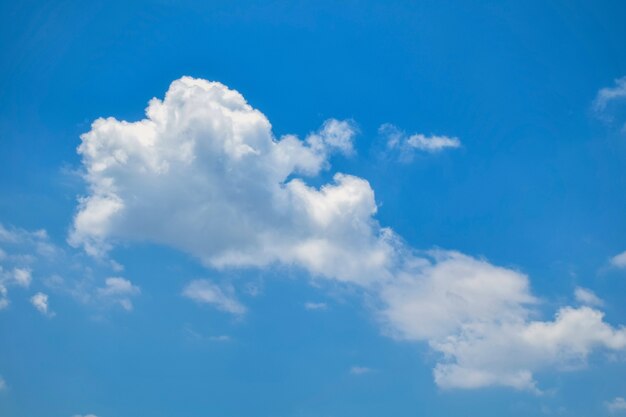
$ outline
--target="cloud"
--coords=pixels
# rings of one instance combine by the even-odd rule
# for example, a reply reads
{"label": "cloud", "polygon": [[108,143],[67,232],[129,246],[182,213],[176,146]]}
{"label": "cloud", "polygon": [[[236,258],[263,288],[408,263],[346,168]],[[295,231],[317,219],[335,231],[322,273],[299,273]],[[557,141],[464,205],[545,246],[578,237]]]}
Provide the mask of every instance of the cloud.
{"label": "cloud", "polygon": [[74,417],[97,417],[97,416],[93,414],[81,415],[77,415],[79,414],[72,416]]}
{"label": "cloud", "polygon": [[0,223],[0,245],[4,246],[0,250],[0,310],[7,308],[10,304],[9,295],[9,288],[16,287],[28,290],[33,280],[33,266],[42,262],[51,262],[59,255],[60,251],[56,246],[51,243],[46,231],[42,229],[34,231],[30,231],[13,227],[8,227]]}
{"label": "cloud", "polygon": [[384,124],[379,127],[379,132],[386,140],[387,151],[397,153],[398,157],[401,162],[410,162],[416,151],[420,151],[430,153],[437,153],[447,149],[452,149],[462,147],[459,138],[442,135],[435,135],[427,136],[423,134],[419,134],[408,135],[397,127],[391,124]]}
{"label": "cloud", "polygon": [[132,282],[124,278],[118,277],[110,277],[105,279],[105,286],[103,287],[97,288],[96,292],[99,298],[106,301],[116,303],[126,310],[130,312],[133,308],[131,297],[138,296],[141,292],[139,287],[132,284]]}
{"label": "cloud", "polygon": [[350,374],[355,375],[362,375],[367,374],[372,372],[374,371],[370,368],[361,366],[352,366],[350,370]]}
{"label": "cloud", "polygon": [[173,82],[163,100],[152,99],[146,111],[147,118],[132,124],[111,118],[95,120],[89,132],[81,136],[82,142],[78,150],[82,157],[89,194],[81,199],[69,240],[71,244],[83,246],[88,253],[103,256],[115,240],[148,241],[169,245],[194,255],[206,265],[217,268],[253,266],[260,267],[276,263],[296,265],[315,275],[348,281],[376,280],[387,271],[386,265],[392,252],[390,232],[376,226],[372,216],[377,210],[373,191],[367,181],[350,175],[336,174],[332,182],[319,188],[309,187],[300,177],[314,176],[329,166],[330,154],[351,152],[351,143],[355,130],[349,122],[330,120],[303,140],[289,134],[278,139],[273,136],[270,123],[262,113],[250,106],[240,94],[218,83],[184,77]]}
{"label": "cloud", "polygon": [[[427,343],[436,354],[434,381],[443,388],[474,388],[497,385],[537,391],[534,373],[546,369],[569,369],[584,366],[586,358],[595,350],[622,350],[626,348],[626,330],[605,323],[603,313],[588,306],[559,308],[552,319],[542,320],[537,298],[531,292],[528,276],[517,270],[495,266],[485,260],[451,251],[419,251],[406,245],[390,228],[381,227],[375,218],[377,206],[373,190],[365,179],[340,173],[333,174],[333,181],[314,187],[306,182],[330,167],[330,159],[335,153],[348,154],[353,152],[354,123],[329,119],[319,130],[301,139],[291,134],[276,138],[266,117],[239,94],[220,83],[184,77],[172,83],[163,100],[151,99],[144,119],[132,123],[111,118],[95,120],[79,147],[88,193],[80,199],[68,241],[96,257],[104,257],[117,242],[147,241],[173,247],[196,256],[204,265],[215,269],[283,265],[301,268],[316,277],[354,286],[374,301],[376,315],[387,334],[399,340]],[[433,152],[460,146],[459,139],[440,136],[406,135],[391,125],[384,125],[381,132],[386,135],[389,149],[408,159],[418,150]],[[194,280],[184,287],[183,295],[197,302],[210,304],[224,311],[240,315],[246,311],[230,286],[221,287],[207,280]]]}
{"label": "cloud", "polygon": [[626,99],[626,76],[615,80],[615,85],[612,87],[606,87],[599,90],[593,103],[593,108],[598,112],[603,112],[607,107],[610,103],[617,100]]}
{"label": "cloud", "polygon": [[234,290],[230,287],[223,289],[207,280],[194,280],[187,284],[183,290],[182,295],[196,302],[214,305],[217,308],[222,311],[237,315],[241,315],[245,313],[246,309],[234,296]]}
{"label": "cloud", "polygon": [[0,375],[0,391],[3,391],[7,389],[7,385],[5,380]]}
{"label": "cloud", "polygon": [[577,287],[575,290],[575,296],[576,300],[582,304],[592,306],[596,306],[600,307],[604,305],[603,300],[598,297],[594,292],[588,289]]}
{"label": "cloud", "polygon": [[611,258],[610,262],[614,267],[621,268],[626,268],[626,251],[623,252]]}
{"label": "cloud", "polygon": [[306,310],[318,310],[316,311],[322,310],[326,310],[328,307],[326,303],[320,302],[305,302],[304,306]]}
{"label": "cloud", "polygon": [[31,303],[39,312],[45,316],[50,317],[54,317],[55,313],[49,310],[48,295],[41,292],[38,292],[30,298]]}
{"label": "cloud", "polygon": [[533,373],[543,369],[570,369],[584,366],[590,353],[595,349],[622,350],[626,349],[626,328],[613,328],[603,320],[604,313],[589,307],[564,307],[559,309],[552,321],[535,320],[537,300],[530,294],[528,278],[520,272],[494,266],[483,260],[479,260],[454,252],[434,252],[432,264],[424,266],[395,282],[388,284],[381,297],[386,305],[381,317],[391,335],[400,340],[426,341],[433,350],[442,354],[434,370],[436,384],[444,388],[478,388],[493,385],[501,385],[538,392]]}
{"label": "cloud", "polygon": [[607,407],[612,413],[626,411],[626,400],[622,397],[617,397],[611,401],[607,403]]}

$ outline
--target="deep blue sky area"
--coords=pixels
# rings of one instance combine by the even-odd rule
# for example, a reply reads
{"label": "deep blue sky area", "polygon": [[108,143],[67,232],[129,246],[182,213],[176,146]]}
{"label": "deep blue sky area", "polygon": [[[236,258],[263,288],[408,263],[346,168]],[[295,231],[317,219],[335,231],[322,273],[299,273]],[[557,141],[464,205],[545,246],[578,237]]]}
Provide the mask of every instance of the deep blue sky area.
{"label": "deep blue sky area", "polygon": [[[405,246],[419,251],[437,248],[456,251],[527,275],[536,302],[531,319],[552,320],[559,307],[576,306],[575,289],[586,288],[602,302],[591,302],[617,332],[626,322],[626,265],[611,259],[626,250],[626,85],[600,109],[597,105],[602,88],[618,90],[618,80],[626,75],[626,3],[619,1],[217,1],[0,1],[0,225],[18,235],[42,229],[64,256],[27,265],[33,280],[27,285],[8,284],[34,237],[19,242],[0,236],[0,288],[7,287],[11,304],[0,310],[0,417],[163,417],[532,416],[555,415],[580,417],[626,415],[626,345],[604,350],[598,341],[581,363],[547,363],[532,369],[540,393],[496,383],[470,389],[441,387],[432,376],[442,356],[428,342],[395,338],[381,322],[376,292],[323,279],[296,265],[215,268],[165,240],[115,238],[105,260],[67,243],[80,197],[89,192],[77,146],[96,118],[110,116],[131,122],[143,119],[150,98],[163,98],[173,80],[186,76],[220,82],[237,91],[270,121],[275,139],[291,133],[303,139],[329,119],[349,120],[355,131],[352,155],[333,155],[319,175],[304,180],[317,188],[340,172],[366,179],[375,193],[378,223],[395,231]],[[408,160],[391,153],[381,126],[387,122],[406,135],[457,137],[462,146],[437,152],[414,151]],[[181,296],[188,281],[207,279],[235,292],[247,311],[241,316]],[[133,294],[131,311],[94,289],[91,298],[61,287],[52,277],[81,280],[86,277],[93,288],[101,288],[107,277],[122,276],[141,289]],[[30,298],[38,291],[47,294],[51,313],[39,314]]]}

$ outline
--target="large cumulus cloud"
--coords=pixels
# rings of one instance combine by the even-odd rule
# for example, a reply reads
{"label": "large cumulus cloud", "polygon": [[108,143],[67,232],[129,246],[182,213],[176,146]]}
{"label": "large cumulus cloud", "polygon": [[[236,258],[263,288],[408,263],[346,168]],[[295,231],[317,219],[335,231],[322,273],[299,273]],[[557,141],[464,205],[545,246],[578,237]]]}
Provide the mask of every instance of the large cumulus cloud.
{"label": "large cumulus cloud", "polygon": [[[374,217],[377,209],[374,193],[366,179],[335,173],[332,182],[315,188],[306,181],[329,167],[329,158],[333,153],[352,154],[355,129],[351,122],[328,119],[319,130],[302,139],[292,135],[276,138],[266,117],[248,104],[241,94],[219,83],[185,77],[173,82],[163,100],[151,99],[144,120],[129,122],[109,118],[95,120],[90,131],[84,134],[79,148],[89,192],[81,199],[68,240],[95,256],[103,256],[118,241],[148,241],[170,246],[192,254],[210,268],[263,267],[273,264],[295,265],[316,276],[353,284],[377,299],[377,314],[385,333],[400,340],[427,342],[441,356],[433,371],[436,383],[443,387],[474,388],[496,384],[535,391],[534,371],[571,363],[582,364],[594,349],[625,350],[626,330],[607,325],[601,312],[588,306],[562,307],[553,320],[542,321],[527,277],[521,272],[492,265],[485,260],[450,251],[419,252],[403,244],[391,230],[380,226]],[[210,302],[215,300],[212,283],[202,284],[211,290]]]}

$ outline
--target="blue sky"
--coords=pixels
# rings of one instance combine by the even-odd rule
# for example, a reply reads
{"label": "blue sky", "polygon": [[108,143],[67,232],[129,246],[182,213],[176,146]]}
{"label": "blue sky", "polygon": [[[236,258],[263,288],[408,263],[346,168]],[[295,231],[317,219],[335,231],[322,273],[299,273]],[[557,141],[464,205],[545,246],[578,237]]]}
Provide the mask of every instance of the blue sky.
{"label": "blue sky", "polygon": [[10,417],[256,416],[261,417],[427,416],[571,416],[626,416],[626,174],[626,6],[618,1],[518,2],[202,2],[165,0],[150,2],[1,2],[0,10],[0,415]]}

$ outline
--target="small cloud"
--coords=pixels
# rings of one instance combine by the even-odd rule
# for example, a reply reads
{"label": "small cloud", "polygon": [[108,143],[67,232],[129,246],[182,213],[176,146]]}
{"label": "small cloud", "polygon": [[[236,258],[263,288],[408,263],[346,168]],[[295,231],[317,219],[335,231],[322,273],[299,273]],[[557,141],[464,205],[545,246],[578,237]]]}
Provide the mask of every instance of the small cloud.
{"label": "small cloud", "polygon": [[606,87],[599,90],[593,103],[593,107],[596,112],[601,112],[605,110],[610,102],[621,99],[626,99],[626,77],[621,77],[623,78],[616,79],[613,87]]}
{"label": "small cloud", "polygon": [[612,412],[619,412],[626,411],[626,400],[622,397],[616,397],[616,398],[606,404],[608,409]]}
{"label": "small cloud", "polygon": [[31,303],[39,312],[45,316],[50,317],[54,317],[55,313],[49,310],[48,295],[41,292],[39,292],[30,298]]}
{"label": "small cloud", "polygon": [[227,342],[231,340],[231,337],[227,335],[218,335],[216,336],[212,336],[211,335],[210,340],[218,342]]}
{"label": "small cloud", "polygon": [[350,374],[355,375],[362,375],[367,374],[373,372],[373,369],[367,367],[359,366],[352,366],[350,370]]}
{"label": "small cloud", "polygon": [[97,416],[93,414],[81,415],[77,414],[72,417],[97,417]]}
{"label": "small cloud", "polygon": [[410,162],[415,152],[418,151],[429,153],[438,153],[447,149],[452,149],[461,147],[461,141],[456,137],[452,137],[444,135],[425,135],[420,133],[409,135],[392,124],[384,124],[379,127],[379,132],[386,140],[386,144],[388,152],[396,152],[400,155],[398,157],[401,162]]}
{"label": "small cloud", "polygon": [[585,305],[594,306],[600,306],[604,305],[603,300],[598,297],[593,291],[578,286],[575,290],[575,297],[578,302]]}
{"label": "small cloud", "polygon": [[7,307],[9,306],[8,292],[5,286],[4,287],[0,281],[0,310],[2,310]]}
{"label": "small cloud", "polygon": [[27,268],[13,268],[13,278],[15,283],[20,286],[24,287],[28,287],[32,281],[31,270]]}
{"label": "small cloud", "polygon": [[3,391],[7,389],[7,385],[5,380],[0,375],[0,391]]}
{"label": "small cloud", "polygon": [[105,286],[97,289],[96,292],[100,299],[109,300],[120,305],[124,309],[127,311],[131,311],[133,307],[130,297],[139,295],[141,291],[139,287],[132,284],[132,282],[124,278],[118,277],[110,277],[105,280]]}
{"label": "small cloud", "polygon": [[318,132],[310,134],[306,140],[313,148],[318,149],[336,150],[345,155],[351,155],[354,153],[353,140],[357,132],[356,124],[353,121],[347,120],[328,119],[324,123],[322,127]]}
{"label": "small cloud", "polygon": [[325,310],[328,308],[327,304],[322,302],[306,302],[304,305],[305,309],[314,311]]}
{"label": "small cloud", "polygon": [[610,261],[611,265],[617,268],[626,268],[626,251],[616,255],[610,259]]}
{"label": "small cloud", "polygon": [[207,280],[194,280],[187,284],[183,290],[182,295],[198,303],[202,303],[214,305],[218,309],[222,311],[237,315],[241,315],[246,312],[246,308],[234,297],[234,291],[232,287],[227,287],[223,289]]}

